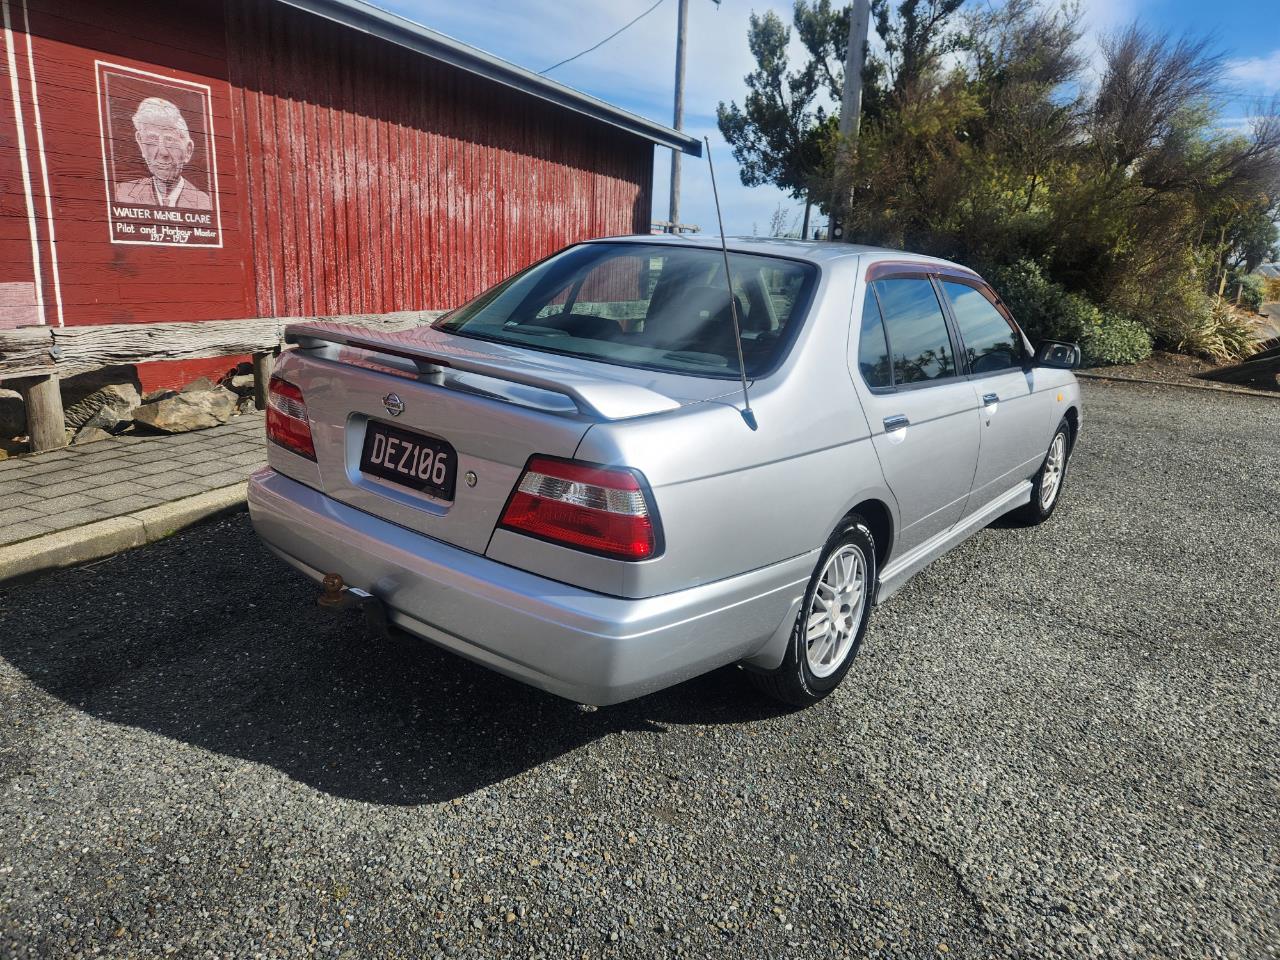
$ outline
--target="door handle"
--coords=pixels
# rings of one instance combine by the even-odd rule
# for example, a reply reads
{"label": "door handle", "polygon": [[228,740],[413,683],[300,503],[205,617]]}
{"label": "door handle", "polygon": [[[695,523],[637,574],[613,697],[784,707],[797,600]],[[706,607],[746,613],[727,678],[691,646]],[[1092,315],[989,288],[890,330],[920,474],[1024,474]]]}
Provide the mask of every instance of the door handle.
{"label": "door handle", "polygon": [[998,395],[994,393],[988,393],[983,396],[983,407],[989,407],[997,405],[999,401]]}
{"label": "door handle", "polygon": [[904,429],[909,426],[909,419],[904,415],[892,415],[894,416],[885,417],[883,421],[883,425],[886,432],[893,432]]}

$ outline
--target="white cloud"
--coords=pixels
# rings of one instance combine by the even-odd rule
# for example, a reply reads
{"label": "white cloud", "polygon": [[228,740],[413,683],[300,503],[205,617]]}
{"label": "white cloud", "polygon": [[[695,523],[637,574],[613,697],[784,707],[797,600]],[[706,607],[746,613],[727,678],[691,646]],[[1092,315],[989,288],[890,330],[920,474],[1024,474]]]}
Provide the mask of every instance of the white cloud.
{"label": "white cloud", "polygon": [[1233,60],[1229,61],[1226,66],[1226,72],[1229,78],[1244,88],[1241,92],[1246,95],[1262,97],[1280,93],[1280,47],[1267,55]]}
{"label": "white cloud", "polygon": [[1253,129],[1253,120],[1248,117],[1233,117],[1220,118],[1213,127],[1219,134],[1248,136]]}

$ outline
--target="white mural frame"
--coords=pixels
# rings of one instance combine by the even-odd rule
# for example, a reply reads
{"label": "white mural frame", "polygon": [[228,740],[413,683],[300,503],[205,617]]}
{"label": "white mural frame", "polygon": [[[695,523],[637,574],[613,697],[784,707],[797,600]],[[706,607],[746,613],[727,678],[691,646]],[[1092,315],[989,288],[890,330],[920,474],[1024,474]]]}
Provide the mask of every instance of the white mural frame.
{"label": "white mural frame", "polygon": [[[212,106],[212,91],[210,85],[168,75],[164,75],[121,64],[95,59],[94,64],[96,94],[109,241],[113,244],[144,246],[178,247],[192,249],[222,249],[224,242]],[[122,233],[121,224],[134,224],[131,218],[117,216],[116,208],[124,206],[112,193],[118,182],[115,167],[115,145],[117,138],[113,135],[111,111],[108,107],[110,73],[116,73],[141,79],[157,87],[167,86],[188,92],[197,92],[201,97],[204,115],[205,167],[212,206],[210,225],[216,233],[216,242],[192,242],[178,238],[183,230],[200,230],[205,224],[192,224],[181,219],[171,224],[157,225],[147,237],[148,227],[142,227],[143,238],[135,239]]]}

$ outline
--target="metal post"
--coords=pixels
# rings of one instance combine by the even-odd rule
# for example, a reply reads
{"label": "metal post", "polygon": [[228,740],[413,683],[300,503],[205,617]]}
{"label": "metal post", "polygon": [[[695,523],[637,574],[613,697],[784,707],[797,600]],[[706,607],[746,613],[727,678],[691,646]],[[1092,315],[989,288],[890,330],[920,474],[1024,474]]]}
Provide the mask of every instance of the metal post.
{"label": "metal post", "polygon": [[[849,29],[839,127],[840,135],[836,166],[833,172],[838,182],[840,168],[854,155],[860,130],[862,94],[862,81],[870,17],[870,0],[853,0],[850,9]],[[830,226],[843,218],[843,212],[848,200],[837,188],[832,195],[832,205],[829,218],[828,239],[835,240],[843,239],[843,235],[833,236],[837,231]]]}
{"label": "metal post", "polygon": [[[688,0],[679,0],[675,76],[674,113],[674,130],[683,130],[683,102],[684,96],[686,36],[688,16]],[[681,179],[681,151],[677,148],[672,150],[670,183],[669,220],[670,225],[668,229],[673,233],[679,233],[680,215],[679,211]]]}

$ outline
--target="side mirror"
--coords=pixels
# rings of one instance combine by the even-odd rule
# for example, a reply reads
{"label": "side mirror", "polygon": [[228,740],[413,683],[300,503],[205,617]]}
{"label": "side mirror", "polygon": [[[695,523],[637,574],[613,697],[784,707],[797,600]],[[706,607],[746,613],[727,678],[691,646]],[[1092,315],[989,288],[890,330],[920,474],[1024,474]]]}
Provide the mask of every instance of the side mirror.
{"label": "side mirror", "polygon": [[1076,344],[1062,341],[1044,340],[1037,345],[1034,360],[1035,365],[1050,368],[1071,370],[1080,366],[1082,358],[1080,347]]}

